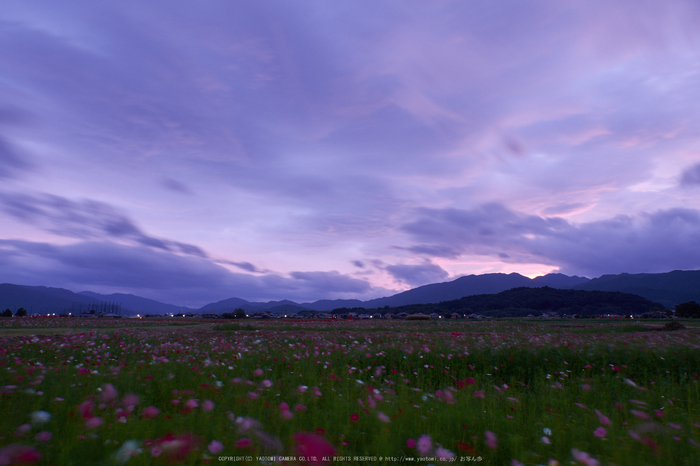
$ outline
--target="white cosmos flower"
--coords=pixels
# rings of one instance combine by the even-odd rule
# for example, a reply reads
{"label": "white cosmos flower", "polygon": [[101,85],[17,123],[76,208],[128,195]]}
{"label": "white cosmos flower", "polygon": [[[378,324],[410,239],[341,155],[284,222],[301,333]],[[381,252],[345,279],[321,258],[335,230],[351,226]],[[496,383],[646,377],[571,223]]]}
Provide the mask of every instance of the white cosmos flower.
{"label": "white cosmos flower", "polygon": [[36,411],[30,414],[32,424],[37,425],[39,425],[47,423],[52,418],[51,414],[46,411]]}

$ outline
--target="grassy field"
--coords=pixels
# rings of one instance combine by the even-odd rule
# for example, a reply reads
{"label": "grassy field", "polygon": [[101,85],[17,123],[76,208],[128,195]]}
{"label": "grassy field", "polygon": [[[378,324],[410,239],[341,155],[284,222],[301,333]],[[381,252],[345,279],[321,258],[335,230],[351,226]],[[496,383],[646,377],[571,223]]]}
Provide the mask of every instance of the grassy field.
{"label": "grassy field", "polygon": [[390,464],[404,461],[417,464],[476,463],[499,465],[538,464],[696,465],[700,463],[700,328],[688,321],[684,330],[664,331],[662,322],[560,320],[295,322],[274,320],[234,322],[189,321],[187,326],[172,326],[170,321],[130,321],[127,326],[69,319],[10,319],[0,338],[0,464],[172,464],[207,464],[225,462],[240,464]]}

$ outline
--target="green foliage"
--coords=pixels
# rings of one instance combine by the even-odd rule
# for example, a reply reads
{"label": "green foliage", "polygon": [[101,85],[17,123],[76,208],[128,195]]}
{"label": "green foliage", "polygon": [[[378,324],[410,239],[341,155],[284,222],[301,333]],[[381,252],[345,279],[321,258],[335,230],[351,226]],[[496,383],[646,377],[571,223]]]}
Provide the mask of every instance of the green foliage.
{"label": "green foliage", "polygon": [[26,309],[22,308],[20,308],[16,311],[15,316],[18,317],[23,317],[27,316],[28,313],[27,313]]}
{"label": "green foliage", "polygon": [[240,308],[236,308],[232,313],[230,312],[224,313],[220,316],[225,319],[245,319],[247,316],[244,309]]}
{"label": "green foliage", "polygon": [[677,321],[674,321],[666,323],[662,329],[668,331],[681,330],[686,328],[684,325]]}
{"label": "green foliage", "polygon": [[8,308],[2,313],[2,317],[12,317],[13,315],[12,311]]}
{"label": "green foliage", "polygon": [[689,302],[682,303],[675,306],[675,316],[683,318],[700,318],[700,305],[694,301],[687,301]]}

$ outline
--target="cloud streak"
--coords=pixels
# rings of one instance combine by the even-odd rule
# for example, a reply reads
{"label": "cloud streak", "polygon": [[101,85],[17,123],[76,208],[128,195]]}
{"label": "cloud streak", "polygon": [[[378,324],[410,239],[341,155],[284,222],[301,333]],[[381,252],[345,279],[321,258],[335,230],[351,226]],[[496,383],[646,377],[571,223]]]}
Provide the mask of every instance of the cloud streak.
{"label": "cloud streak", "polygon": [[32,166],[22,158],[12,146],[12,145],[0,137],[0,179],[5,178],[11,178],[16,176],[20,171],[27,170]]}
{"label": "cloud streak", "polygon": [[0,192],[0,207],[7,214],[17,219],[34,225],[56,235],[82,239],[102,239],[123,240],[153,248],[203,257],[207,257],[206,253],[197,246],[180,242],[155,238],[144,233],[125,215],[108,204],[91,200],[73,201],[64,197],[48,194],[34,195]]}

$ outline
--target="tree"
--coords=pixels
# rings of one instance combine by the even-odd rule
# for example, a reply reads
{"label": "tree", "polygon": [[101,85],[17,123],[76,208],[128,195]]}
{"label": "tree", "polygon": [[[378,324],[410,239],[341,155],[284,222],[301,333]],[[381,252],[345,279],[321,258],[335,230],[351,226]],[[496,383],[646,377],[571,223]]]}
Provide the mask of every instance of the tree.
{"label": "tree", "polygon": [[2,313],[2,317],[12,317],[13,315],[12,311],[8,308]]}
{"label": "tree", "polygon": [[234,310],[234,314],[235,318],[245,318],[247,317],[244,309],[240,308],[238,308]]}
{"label": "tree", "polygon": [[16,311],[15,316],[18,317],[23,317],[27,316],[27,312],[26,309],[22,308],[20,308]]}
{"label": "tree", "polygon": [[675,306],[675,314],[677,317],[688,318],[700,318],[700,305],[694,301],[687,301],[689,302],[682,303]]}

